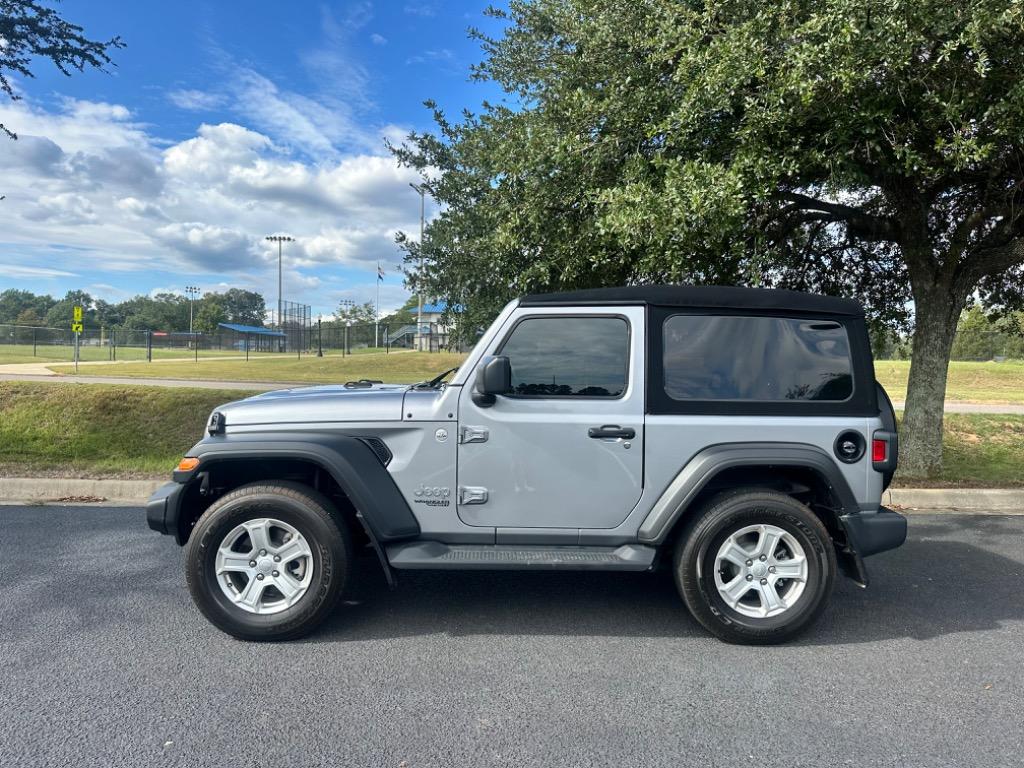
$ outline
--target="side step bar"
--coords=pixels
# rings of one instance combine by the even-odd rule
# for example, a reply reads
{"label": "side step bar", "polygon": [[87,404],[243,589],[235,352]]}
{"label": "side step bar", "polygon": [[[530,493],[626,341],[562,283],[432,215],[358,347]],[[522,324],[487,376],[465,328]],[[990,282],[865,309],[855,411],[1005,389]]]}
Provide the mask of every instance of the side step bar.
{"label": "side step bar", "polygon": [[646,571],[652,568],[656,552],[656,548],[640,545],[624,545],[617,547],[588,546],[584,547],[481,545],[449,545],[432,541],[417,541],[390,545],[385,548],[390,565],[397,569],[512,570],[544,569]]}

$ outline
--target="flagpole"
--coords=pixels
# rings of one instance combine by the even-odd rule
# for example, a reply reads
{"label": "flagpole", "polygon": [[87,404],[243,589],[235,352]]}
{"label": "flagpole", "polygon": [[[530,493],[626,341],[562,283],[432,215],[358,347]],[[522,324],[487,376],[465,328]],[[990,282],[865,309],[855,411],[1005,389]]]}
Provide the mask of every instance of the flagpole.
{"label": "flagpole", "polygon": [[379,348],[379,295],[381,279],[381,273],[380,264],[378,260],[377,269],[376,292],[375,321],[375,348]]}

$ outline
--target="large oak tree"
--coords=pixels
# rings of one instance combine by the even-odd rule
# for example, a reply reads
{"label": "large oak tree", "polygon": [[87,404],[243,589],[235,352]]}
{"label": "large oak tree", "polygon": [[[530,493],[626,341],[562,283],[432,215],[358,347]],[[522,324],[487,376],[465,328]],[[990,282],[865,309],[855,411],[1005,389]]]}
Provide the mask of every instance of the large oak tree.
{"label": "large oak tree", "polygon": [[498,82],[508,96],[454,122],[435,109],[437,133],[414,135],[394,151],[401,161],[422,169],[430,192],[443,208],[427,231],[423,277],[414,277],[421,244],[403,237],[413,282],[469,308],[462,319],[471,326],[485,322],[501,303],[522,291],[656,281],[715,282],[780,285],[859,296],[876,323],[913,322],[913,351],[903,439],[905,473],[927,475],[941,467],[942,406],[950,349],[960,311],[974,296],[1001,306],[1020,301],[1024,240],[1024,7],[1019,0],[725,0],[714,2],[650,0],[512,0],[508,11],[493,11],[507,26],[499,37],[480,36],[486,57],[474,76]]}

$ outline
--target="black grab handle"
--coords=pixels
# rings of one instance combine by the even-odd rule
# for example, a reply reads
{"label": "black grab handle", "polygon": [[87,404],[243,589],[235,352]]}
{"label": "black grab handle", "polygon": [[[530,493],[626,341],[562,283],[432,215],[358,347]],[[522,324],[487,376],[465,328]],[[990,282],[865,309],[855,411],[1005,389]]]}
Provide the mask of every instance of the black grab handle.
{"label": "black grab handle", "polygon": [[588,437],[597,439],[610,438],[635,439],[636,431],[632,428],[623,428],[617,425],[605,425],[600,427],[592,427],[588,429]]}

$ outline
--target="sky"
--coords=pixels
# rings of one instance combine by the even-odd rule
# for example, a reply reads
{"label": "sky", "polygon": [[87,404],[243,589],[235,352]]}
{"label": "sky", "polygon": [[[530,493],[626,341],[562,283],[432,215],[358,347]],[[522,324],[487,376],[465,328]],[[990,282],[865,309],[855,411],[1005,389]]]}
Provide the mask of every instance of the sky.
{"label": "sky", "polygon": [[[470,66],[481,59],[479,45],[466,34],[471,25],[495,34],[498,22],[482,15],[488,3],[471,0],[408,0],[332,3],[199,0],[159,3],[118,0],[63,0],[58,10],[96,40],[120,35],[128,47],[113,52],[116,67],[64,77],[47,60],[34,63],[34,78],[13,80],[23,99],[13,103],[0,93],[0,122],[18,134],[18,142],[0,138],[0,291],[13,287],[59,296],[76,288],[113,303],[138,294],[182,292],[187,284],[212,292],[237,287],[260,291],[272,308],[277,302],[277,247],[263,239],[268,234],[289,234],[297,241],[283,245],[284,299],[311,304],[314,316],[333,313],[340,300],[376,301],[378,261],[386,274],[379,293],[382,313],[405,302],[396,231],[419,235],[419,195],[407,185],[419,179],[413,170],[398,167],[385,148],[384,137],[398,142],[412,130],[431,130],[432,120],[422,101],[433,98],[450,116],[502,97],[494,85],[469,81]],[[427,217],[437,213],[428,200]]]}

